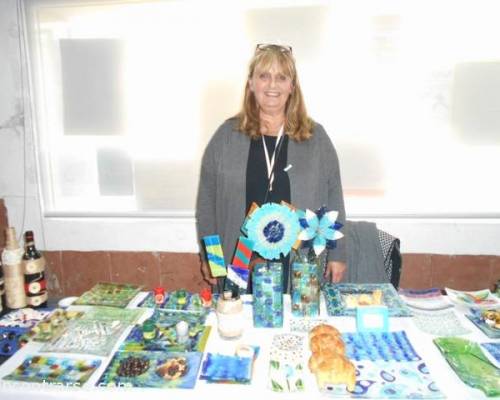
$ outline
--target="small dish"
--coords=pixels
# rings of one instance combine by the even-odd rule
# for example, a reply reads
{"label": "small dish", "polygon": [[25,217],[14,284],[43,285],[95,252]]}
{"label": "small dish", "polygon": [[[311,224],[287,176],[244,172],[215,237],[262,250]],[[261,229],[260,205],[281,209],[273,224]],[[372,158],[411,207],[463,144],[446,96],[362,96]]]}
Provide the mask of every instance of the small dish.
{"label": "small dish", "polygon": [[78,297],[74,296],[70,296],[72,297],[68,297],[61,299],[58,303],[58,307],[65,309],[69,307]]}
{"label": "small dish", "polygon": [[445,289],[450,300],[456,304],[473,308],[492,308],[492,309],[500,307],[500,301],[497,297],[493,295],[489,289],[480,290],[476,291],[464,291],[454,290],[449,288],[445,288]]}

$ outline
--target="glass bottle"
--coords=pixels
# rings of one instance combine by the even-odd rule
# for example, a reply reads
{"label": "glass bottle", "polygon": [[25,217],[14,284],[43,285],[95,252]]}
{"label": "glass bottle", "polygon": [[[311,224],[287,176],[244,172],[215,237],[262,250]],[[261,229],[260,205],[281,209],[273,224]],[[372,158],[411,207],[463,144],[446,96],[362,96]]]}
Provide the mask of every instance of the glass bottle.
{"label": "glass bottle", "polygon": [[47,300],[48,296],[47,291],[45,275],[46,263],[45,259],[35,246],[34,235],[32,231],[25,231],[25,249],[23,257],[24,277],[25,289],[28,306],[35,308],[47,307]]}
{"label": "glass bottle", "polygon": [[6,307],[12,309],[24,308],[27,304],[24,288],[24,279],[22,259],[23,251],[19,245],[16,236],[15,228],[9,227],[5,229],[6,242],[6,246],[3,251],[1,256],[3,268],[5,291]]}
{"label": "glass bottle", "polygon": [[5,290],[3,273],[3,269],[1,259],[0,261],[0,314],[3,310],[4,298]]}

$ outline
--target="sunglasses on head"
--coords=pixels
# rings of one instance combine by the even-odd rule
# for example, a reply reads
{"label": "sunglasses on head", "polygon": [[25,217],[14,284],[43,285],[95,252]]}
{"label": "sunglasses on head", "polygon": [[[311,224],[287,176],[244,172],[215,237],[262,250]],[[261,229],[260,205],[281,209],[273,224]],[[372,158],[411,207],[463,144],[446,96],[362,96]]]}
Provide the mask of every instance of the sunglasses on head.
{"label": "sunglasses on head", "polygon": [[292,47],[287,45],[267,44],[257,44],[255,52],[257,53],[262,51],[271,50],[278,50],[284,53],[292,53]]}

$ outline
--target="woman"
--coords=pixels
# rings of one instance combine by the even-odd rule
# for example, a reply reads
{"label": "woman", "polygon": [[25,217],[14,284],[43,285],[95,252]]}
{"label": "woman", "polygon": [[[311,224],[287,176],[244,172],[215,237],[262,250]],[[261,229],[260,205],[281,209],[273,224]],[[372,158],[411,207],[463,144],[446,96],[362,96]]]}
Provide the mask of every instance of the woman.
{"label": "woman", "polygon": [[[275,45],[258,45],[250,63],[242,110],[237,116],[224,122],[215,133],[206,148],[202,162],[196,210],[198,237],[219,233],[225,253],[225,262],[229,264],[246,214],[253,201],[261,205],[267,202],[279,203],[283,200],[298,208],[315,210],[324,205],[330,210],[338,210],[338,221],[345,224],[345,212],[337,154],[323,127],[310,119],[307,115],[297,75],[291,47]],[[344,276],[346,269],[346,255],[344,242],[340,240],[335,249],[328,251],[325,279],[338,283]],[[204,277],[212,285],[217,281],[211,277],[207,263],[202,261],[201,269]]]}

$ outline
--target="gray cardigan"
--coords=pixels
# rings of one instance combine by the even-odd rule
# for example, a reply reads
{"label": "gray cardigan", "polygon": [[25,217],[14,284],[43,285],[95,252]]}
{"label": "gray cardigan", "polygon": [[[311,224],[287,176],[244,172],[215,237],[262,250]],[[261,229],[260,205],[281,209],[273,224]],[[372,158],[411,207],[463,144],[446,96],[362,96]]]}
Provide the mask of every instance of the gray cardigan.
{"label": "gray cardigan", "polygon": [[[224,122],[215,133],[207,145],[202,160],[196,208],[196,221],[199,240],[206,235],[220,234],[226,265],[231,261],[245,216],[246,198],[246,170],[251,138],[237,130],[237,119],[233,118]],[[287,171],[290,181],[292,205],[300,209],[308,208],[315,211],[324,204],[330,210],[339,210],[338,221],[345,225],[345,209],[337,154],[330,139],[321,125],[316,122],[311,139],[299,143],[289,139],[288,147],[287,162],[293,166]],[[345,239],[338,240],[336,248],[329,251],[327,260],[346,261]],[[200,243],[201,252],[204,258],[203,244]]]}

